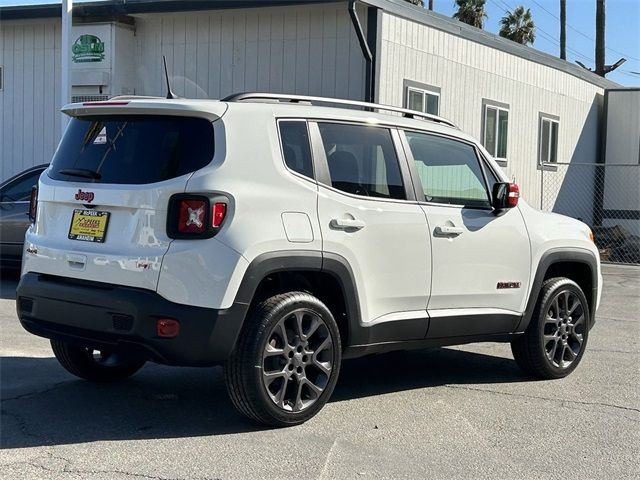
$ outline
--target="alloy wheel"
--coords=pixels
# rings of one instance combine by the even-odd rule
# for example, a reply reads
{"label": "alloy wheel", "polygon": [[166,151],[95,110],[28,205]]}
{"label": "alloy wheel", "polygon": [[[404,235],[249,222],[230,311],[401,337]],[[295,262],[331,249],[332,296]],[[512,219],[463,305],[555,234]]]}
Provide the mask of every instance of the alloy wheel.
{"label": "alloy wheel", "polygon": [[328,383],[332,372],[334,352],[333,341],[328,327],[319,314],[307,309],[299,309],[288,314],[278,321],[269,334],[262,356],[262,383],[268,395],[276,406],[288,412],[299,412],[307,409],[319,399]]}
{"label": "alloy wheel", "polygon": [[586,309],[579,297],[573,292],[569,290],[562,290],[551,300],[545,317],[544,328],[542,333],[545,353],[548,360],[553,366],[564,369],[572,365],[581,352],[585,340],[586,326]]}

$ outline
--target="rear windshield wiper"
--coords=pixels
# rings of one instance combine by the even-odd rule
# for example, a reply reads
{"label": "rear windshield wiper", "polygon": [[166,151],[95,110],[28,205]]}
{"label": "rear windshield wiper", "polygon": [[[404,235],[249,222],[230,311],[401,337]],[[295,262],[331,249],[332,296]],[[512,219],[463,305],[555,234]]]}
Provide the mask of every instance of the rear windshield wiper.
{"label": "rear windshield wiper", "polygon": [[80,177],[98,180],[101,179],[101,174],[92,170],[84,169],[77,169],[72,168],[68,169],[63,169],[57,172],[64,175]]}

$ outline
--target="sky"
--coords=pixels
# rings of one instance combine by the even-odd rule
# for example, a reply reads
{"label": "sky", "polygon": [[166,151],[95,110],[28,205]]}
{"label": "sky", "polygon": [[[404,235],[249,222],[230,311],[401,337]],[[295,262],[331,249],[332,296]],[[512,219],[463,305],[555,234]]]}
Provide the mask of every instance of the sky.
{"label": "sky", "polygon": [[[622,57],[627,58],[626,62],[615,71],[607,75],[608,79],[626,86],[640,86],[640,0],[606,0],[606,64],[612,64]],[[499,32],[499,21],[507,9],[513,10],[517,5],[522,5],[531,10],[537,28],[535,44],[531,47],[559,57],[559,0],[486,0],[486,9],[488,16],[485,25],[485,30],[495,33]],[[579,60],[590,68],[594,68],[595,44],[595,10],[596,0],[567,0],[567,60],[573,62]],[[434,0],[434,11],[450,17],[456,10],[453,0]],[[0,0],[0,5],[19,5],[39,3],[56,3],[55,0]]]}
{"label": "sky", "polygon": [[[640,0],[605,0],[606,22],[605,38],[606,56],[606,64],[613,64],[622,57],[627,58],[626,62],[613,72],[607,75],[608,79],[626,86],[640,86]],[[537,29],[535,43],[532,47],[559,57],[559,37],[560,25],[559,0],[486,0],[487,17],[484,29],[497,34],[499,30],[499,22],[507,9],[513,10],[518,4],[530,9]],[[567,60],[573,62],[578,59],[588,67],[594,68],[595,49],[595,10],[596,0],[567,0]],[[453,0],[434,0],[434,11],[450,17],[456,10]]]}

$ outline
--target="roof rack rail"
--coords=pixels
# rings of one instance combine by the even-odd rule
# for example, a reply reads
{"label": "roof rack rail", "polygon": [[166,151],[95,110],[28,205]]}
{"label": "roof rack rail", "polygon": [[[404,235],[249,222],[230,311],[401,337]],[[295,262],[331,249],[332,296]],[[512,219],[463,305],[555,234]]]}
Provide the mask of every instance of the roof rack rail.
{"label": "roof rack rail", "polygon": [[413,110],[392,106],[367,102],[325,97],[297,95],[289,95],[269,93],[247,92],[233,94],[222,99],[221,101],[228,102],[236,102],[248,100],[266,100],[287,101],[293,103],[307,102],[312,103],[326,103],[339,105],[354,106],[370,109],[375,109],[400,113],[407,118],[418,118],[443,124],[458,129],[457,125],[447,119],[431,114]]}

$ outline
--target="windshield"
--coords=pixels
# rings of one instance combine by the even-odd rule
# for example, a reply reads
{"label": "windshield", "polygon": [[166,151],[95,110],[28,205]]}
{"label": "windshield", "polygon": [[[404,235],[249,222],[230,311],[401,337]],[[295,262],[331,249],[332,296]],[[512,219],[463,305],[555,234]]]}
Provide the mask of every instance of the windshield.
{"label": "windshield", "polygon": [[126,115],[73,118],[53,158],[49,176],[55,180],[81,181],[121,184],[142,184],[158,182],[193,172],[207,165],[212,160],[214,152],[213,130],[211,122],[205,119],[173,116]]}

